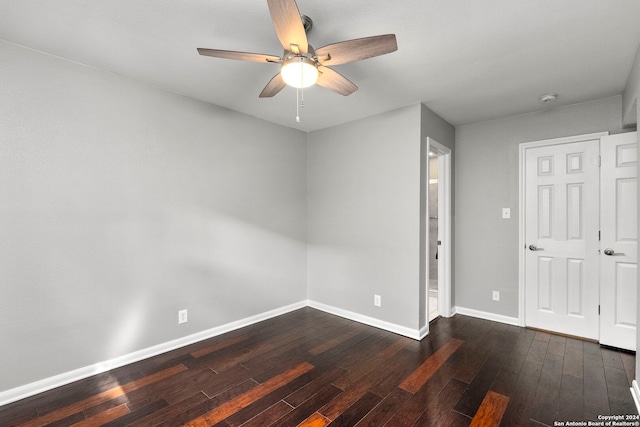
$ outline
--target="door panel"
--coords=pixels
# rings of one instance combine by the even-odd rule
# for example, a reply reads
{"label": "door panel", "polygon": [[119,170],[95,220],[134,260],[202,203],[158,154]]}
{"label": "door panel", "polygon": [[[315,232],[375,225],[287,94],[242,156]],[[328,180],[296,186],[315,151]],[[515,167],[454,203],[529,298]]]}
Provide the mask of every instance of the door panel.
{"label": "door panel", "polygon": [[525,239],[527,247],[525,257],[525,322],[527,326],[598,340],[599,331],[598,320],[598,290],[599,170],[598,165],[599,139],[530,148],[525,151]]}
{"label": "door panel", "polygon": [[636,350],[637,292],[637,133],[633,132],[605,137],[602,138],[601,147],[602,164],[601,179],[601,222],[602,235],[600,260],[601,264],[600,295],[601,305],[600,340],[601,344],[632,350]]}
{"label": "door panel", "polygon": [[568,274],[567,287],[568,285],[567,311],[569,315],[575,315],[580,316],[584,315],[584,310],[582,305],[584,292],[584,260],[572,259],[568,259]]}

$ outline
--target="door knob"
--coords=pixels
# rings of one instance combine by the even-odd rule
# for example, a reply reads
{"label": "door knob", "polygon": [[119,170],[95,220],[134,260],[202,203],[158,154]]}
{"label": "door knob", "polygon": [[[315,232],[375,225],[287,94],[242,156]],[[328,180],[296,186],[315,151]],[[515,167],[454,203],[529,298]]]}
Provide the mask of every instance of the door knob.
{"label": "door knob", "polygon": [[530,244],[529,246],[529,250],[534,251],[538,250],[537,249],[536,245]]}
{"label": "door knob", "polygon": [[611,256],[615,254],[615,252],[614,250],[610,248],[606,248],[605,250],[604,248],[604,254],[608,256]]}

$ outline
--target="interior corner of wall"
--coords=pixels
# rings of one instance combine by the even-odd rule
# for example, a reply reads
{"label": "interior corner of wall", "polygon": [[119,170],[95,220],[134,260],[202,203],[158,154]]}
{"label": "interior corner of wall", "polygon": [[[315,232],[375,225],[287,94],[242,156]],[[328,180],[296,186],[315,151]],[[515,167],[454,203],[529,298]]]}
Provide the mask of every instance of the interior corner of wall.
{"label": "interior corner of wall", "polygon": [[626,110],[628,111],[623,111],[622,124],[625,128],[633,127],[637,126],[639,119],[637,104],[637,95],[636,98],[632,101],[631,106]]}
{"label": "interior corner of wall", "polygon": [[636,126],[639,121],[637,104],[640,93],[640,44],[636,53],[633,65],[628,78],[625,89],[622,95],[623,108],[622,115],[623,127],[629,127]]}

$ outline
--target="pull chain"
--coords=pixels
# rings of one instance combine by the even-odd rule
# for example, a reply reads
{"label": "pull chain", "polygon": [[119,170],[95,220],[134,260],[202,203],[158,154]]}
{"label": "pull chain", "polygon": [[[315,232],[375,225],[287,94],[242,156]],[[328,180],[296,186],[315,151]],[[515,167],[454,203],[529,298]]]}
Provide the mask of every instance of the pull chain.
{"label": "pull chain", "polygon": [[299,110],[299,97],[300,89],[298,88],[296,88],[296,123],[300,123]]}
{"label": "pull chain", "polygon": [[[304,107],[304,91],[302,87],[296,89],[296,123],[300,123],[299,109]],[[302,83],[304,80],[304,71],[303,67],[300,67],[300,82]]]}

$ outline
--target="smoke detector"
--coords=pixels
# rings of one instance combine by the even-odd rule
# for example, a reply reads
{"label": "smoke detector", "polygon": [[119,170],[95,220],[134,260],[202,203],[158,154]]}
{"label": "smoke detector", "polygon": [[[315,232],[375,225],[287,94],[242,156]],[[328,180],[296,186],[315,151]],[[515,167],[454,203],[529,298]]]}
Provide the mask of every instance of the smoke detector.
{"label": "smoke detector", "polygon": [[542,95],[539,99],[540,102],[547,103],[551,102],[557,99],[559,95],[555,94],[544,94],[546,95]]}

